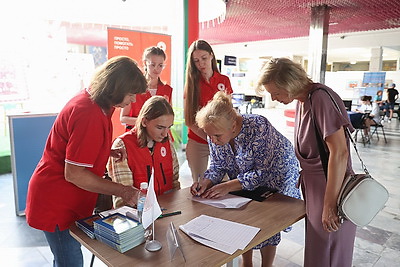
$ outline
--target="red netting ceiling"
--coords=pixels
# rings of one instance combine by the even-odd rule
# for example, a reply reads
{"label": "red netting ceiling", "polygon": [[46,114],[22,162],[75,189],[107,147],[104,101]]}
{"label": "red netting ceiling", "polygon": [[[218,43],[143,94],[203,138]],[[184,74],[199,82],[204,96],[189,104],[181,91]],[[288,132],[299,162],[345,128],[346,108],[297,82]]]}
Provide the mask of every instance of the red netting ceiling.
{"label": "red netting ceiling", "polygon": [[225,21],[212,27],[200,28],[199,37],[208,41],[212,44],[216,44],[244,42],[288,38],[309,36],[311,16],[311,7],[322,5],[326,5],[330,7],[329,34],[333,34],[373,30],[380,30],[400,27],[400,0],[228,0]]}

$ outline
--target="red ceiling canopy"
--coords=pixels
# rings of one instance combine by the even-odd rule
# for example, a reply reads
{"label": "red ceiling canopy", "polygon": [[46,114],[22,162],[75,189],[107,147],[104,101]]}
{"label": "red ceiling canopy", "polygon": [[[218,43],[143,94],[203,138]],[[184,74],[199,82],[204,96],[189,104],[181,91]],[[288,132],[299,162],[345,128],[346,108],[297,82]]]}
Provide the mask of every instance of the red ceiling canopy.
{"label": "red ceiling canopy", "polygon": [[330,19],[329,34],[333,34],[353,32],[373,30],[380,30],[400,27],[400,0],[394,0],[291,0],[228,0],[225,21],[212,27],[201,28],[199,34],[201,38],[206,40],[213,44],[219,44],[289,38],[309,36],[309,32],[311,17],[311,8],[315,6],[326,5],[330,8]]}

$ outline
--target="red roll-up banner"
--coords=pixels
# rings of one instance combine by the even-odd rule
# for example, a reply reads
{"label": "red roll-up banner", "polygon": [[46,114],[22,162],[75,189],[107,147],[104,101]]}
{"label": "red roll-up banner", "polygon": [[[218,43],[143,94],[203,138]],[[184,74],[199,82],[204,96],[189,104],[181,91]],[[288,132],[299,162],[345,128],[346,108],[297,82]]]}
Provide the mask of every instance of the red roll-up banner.
{"label": "red roll-up banner", "polygon": [[[163,49],[167,56],[166,65],[160,77],[163,82],[170,84],[171,76],[171,36],[169,35],[144,32],[123,29],[111,28],[107,28],[108,36],[108,57],[109,59],[116,56],[122,56],[120,55],[128,56],[135,60],[140,68],[143,69],[142,56],[144,49],[145,49],[151,46],[157,46]],[[112,119],[113,123],[113,139],[114,139],[125,132],[124,126],[120,123],[120,111],[119,109],[114,112]]]}

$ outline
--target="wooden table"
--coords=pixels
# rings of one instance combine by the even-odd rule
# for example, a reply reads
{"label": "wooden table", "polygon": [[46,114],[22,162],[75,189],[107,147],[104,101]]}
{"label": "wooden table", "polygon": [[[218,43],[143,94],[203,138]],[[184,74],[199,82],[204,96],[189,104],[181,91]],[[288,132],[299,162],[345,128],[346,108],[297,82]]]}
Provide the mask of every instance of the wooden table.
{"label": "wooden table", "polygon": [[[159,196],[158,199],[160,206],[167,209],[166,212],[182,210],[182,214],[158,219],[155,224],[155,239],[161,242],[163,247],[159,252],[148,252],[145,248],[143,244],[122,254],[99,241],[90,239],[85,233],[75,226],[71,227],[70,231],[72,236],[76,239],[102,261],[109,266],[157,266],[161,267],[172,266],[220,266],[231,261],[251,248],[298,221],[305,216],[305,206],[303,201],[278,194],[273,195],[263,202],[252,201],[240,209],[221,209],[193,201],[191,201],[191,195],[188,187],[165,195]],[[180,238],[182,249],[186,259],[186,264],[178,250],[172,262],[166,238],[166,233],[171,220],[177,228],[182,225],[202,214],[211,216],[261,228],[260,231],[244,250],[239,250],[231,255],[221,252],[198,243],[179,230],[177,232]]]}

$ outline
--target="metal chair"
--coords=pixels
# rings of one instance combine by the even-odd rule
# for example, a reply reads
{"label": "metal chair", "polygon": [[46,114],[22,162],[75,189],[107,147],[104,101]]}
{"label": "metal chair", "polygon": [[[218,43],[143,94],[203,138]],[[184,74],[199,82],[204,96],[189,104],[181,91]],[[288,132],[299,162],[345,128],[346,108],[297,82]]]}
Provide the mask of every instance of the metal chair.
{"label": "metal chair", "polygon": [[371,138],[375,133],[379,142],[379,136],[378,129],[380,128],[382,131],[382,133],[384,137],[385,143],[387,143],[387,140],[385,135],[384,128],[383,124],[379,122],[380,123],[374,122],[377,124],[370,126],[373,127],[374,127],[374,129],[371,134]]}
{"label": "metal chair", "polygon": [[354,136],[354,140],[357,142],[358,131],[359,132],[361,133],[362,142],[365,147],[366,142],[367,143],[370,144],[370,140],[368,136],[365,136],[364,131],[367,127],[365,124],[365,119],[368,117],[369,113],[354,113],[349,116],[352,124],[356,131],[355,130]]}

